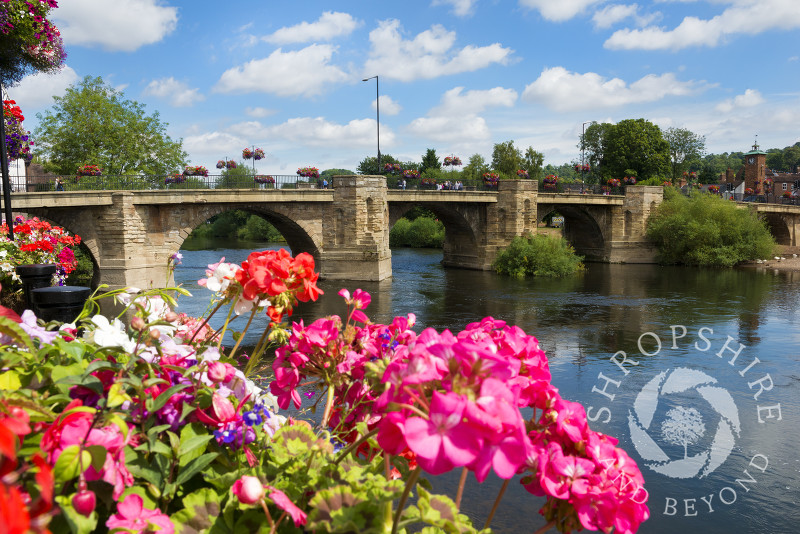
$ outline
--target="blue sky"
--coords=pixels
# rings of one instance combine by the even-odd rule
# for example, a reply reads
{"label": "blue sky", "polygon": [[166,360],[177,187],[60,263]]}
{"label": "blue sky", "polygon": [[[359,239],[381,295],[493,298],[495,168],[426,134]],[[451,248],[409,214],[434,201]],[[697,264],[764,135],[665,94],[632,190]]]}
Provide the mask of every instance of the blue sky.
{"label": "blue sky", "polygon": [[173,139],[182,138],[191,164],[212,167],[219,158],[240,159],[244,146],[261,146],[268,155],[256,165],[260,173],[293,174],[299,166],[354,169],[364,157],[376,154],[376,81],[361,82],[364,77],[380,76],[380,151],[402,160],[419,161],[427,148],[435,148],[439,156],[480,154],[490,160],[493,144],[513,139],[522,150],[529,146],[545,154],[545,163],[559,164],[579,159],[578,141],[584,121],[614,121],[643,117],[663,127],[683,127],[705,136],[708,152],[749,150],[756,135],[762,148],[783,148],[800,140],[800,0],[643,1],[631,3],[597,0],[521,0],[295,1],[61,0],[50,17],[61,29],[68,55],[66,66],[58,75],[28,77],[8,92],[23,109],[28,130],[36,126],[35,114],[50,107],[53,97],[86,75],[97,76],[160,115]]}

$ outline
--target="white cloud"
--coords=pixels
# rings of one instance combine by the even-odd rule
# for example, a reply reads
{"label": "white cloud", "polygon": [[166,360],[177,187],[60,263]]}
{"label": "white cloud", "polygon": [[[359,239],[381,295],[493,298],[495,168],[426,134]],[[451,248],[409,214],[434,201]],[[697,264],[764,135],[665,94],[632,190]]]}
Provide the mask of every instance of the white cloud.
{"label": "white cloud", "polygon": [[[390,97],[386,95],[381,95],[379,99],[381,112],[387,115],[397,115],[401,111],[402,107],[395,101]],[[376,102],[377,101],[373,100],[372,105],[373,109],[377,108]]]}
{"label": "white cloud", "polygon": [[172,77],[151,81],[144,90],[144,94],[154,96],[161,98],[168,99],[171,105],[178,107],[187,107],[191,106],[196,102],[202,101],[206,98],[200,93],[198,89],[190,89],[185,83],[177,81]]}
{"label": "white cloud", "polygon": [[622,5],[624,4],[607,5],[594,13],[592,19],[595,27],[599,29],[606,29],[628,18],[632,18],[637,26],[645,26],[660,16],[660,13],[646,15],[639,15],[639,4]]}
{"label": "white cloud", "polygon": [[275,44],[303,43],[313,41],[327,41],[336,37],[348,35],[362,23],[346,13],[328,11],[323,13],[316,22],[302,22],[293,26],[280,28],[272,34],[264,37],[262,40]]}
{"label": "white cloud", "polygon": [[[290,119],[281,124],[269,126],[260,129],[260,135],[270,138],[278,138],[285,142],[316,147],[326,147],[348,149],[355,147],[371,148],[375,146],[376,138],[376,121],[372,119],[365,119],[353,120],[345,124],[332,123],[321,117],[300,117]],[[389,128],[381,126],[381,144],[389,145],[394,142],[395,135]]]}
{"label": "white cloud", "polygon": [[603,0],[519,0],[520,6],[538,10],[544,19],[557,22],[565,21],[574,17],[587,11],[589,7]]}
{"label": "white cloud", "polygon": [[18,105],[22,108],[24,115],[27,110],[47,107],[53,104],[53,96],[63,96],[69,86],[79,81],[79,75],[71,68],[66,66],[55,74],[38,73],[24,77],[16,86],[8,88],[10,98],[16,100]]}
{"label": "white cloud", "polygon": [[271,53],[267,58],[254,60],[243,65],[229,69],[223,73],[214,88],[214,92],[229,93],[261,92],[275,94],[279,96],[313,96],[321,94],[328,84],[345,81],[350,77],[339,68],[329,64],[336,47],[329,45],[315,44],[297,51],[283,52],[280,48]]}
{"label": "white cloud", "polygon": [[456,34],[437,24],[410,40],[404,40],[400,32],[400,23],[396,20],[381,21],[377,28],[370,32],[371,51],[364,68],[365,75],[372,75],[377,72],[386,77],[406,81],[435,78],[440,76],[473,71],[486,67],[494,63],[507,64],[513,51],[497,43],[482,47],[469,45],[459,49],[454,49]]}
{"label": "white cloud", "polygon": [[724,113],[728,113],[735,109],[756,106],[765,102],[764,98],[758,90],[748,89],[743,94],[735,96],[734,98],[725,100],[716,106],[716,110]]}
{"label": "white cloud", "polygon": [[485,119],[476,115],[460,116],[445,116],[422,117],[413,120],[408,127],[409,132],[414,135],[439,142],[458,143],[473,141],[488,141],[491,136]]}
{"label": "white cloud", "polygon": [[271,115],[275,114],[277,112],[274,110],[262,107],[247,107],[244,112],[249,116],[256,118],[264,118]]}
{"label": "white cloud", "polygon": [[178,18],[178,8],[162,6],[158,0],[114,0],[111,6],[107,0],[68,0],[61,2],[58,9],[53,11],[52,18],[61,31],[66,47],[75,46],[99,46],[107,50],[132,52],[145,45],[156,43],[176,29]]}
{"label": "white cloud", "polygon": [[679,25],[671,30],[650,26],[640,30],[624,29],[616,31],[604,44],[606,49],[631,49],[654,50],[669,49],[674,51],[693,46],[716,46],[728,38],[743,34],[753,35],[772,30],[790,30],[800,28],[800,3],[796,0],[725,0],[732,5],[718,15],[708,20],[690,16],[684,18]]}
{"label": "white cloud", "polygon": [[433,0],[432,5],[451,5],[453,9],[452,10],[455,15],[461,17],[467,16],[472,14],[474,5],[478,0]]}
{"label": "white cloud", "polygon": [[608,79],[592,72],[581,74],[568,71],[562,67],[555,67],[544,70],[536,81],[526,86],[522,96],[523,100],[531,102],[539,102],[556,111],[571,111],[621,106],[626,104],[657,101],[667,96],[683,96],[696,92],[695,82],[680,82],[671,72],[660,75],[648,75],[630,84],[618,78]]}
{"label": "white cloud", "polygon": [[463,92],[464,87],[456,87],[445,92],[441,100],[441,104],[432,110],[430,115],[458,115],[477,114],[490,107],[512,107],[518,98],[516,90],[497,87],[487,90],[471,90]]}
{"label": "white cloud", "polygon": [[183,142],[183,148],[189,153],[195,156],[200,155],[219,159],[220,155],[229,154],[237,154],[246,143],[243,137],[236,136],[229,133],[215,131],[184,137]]}

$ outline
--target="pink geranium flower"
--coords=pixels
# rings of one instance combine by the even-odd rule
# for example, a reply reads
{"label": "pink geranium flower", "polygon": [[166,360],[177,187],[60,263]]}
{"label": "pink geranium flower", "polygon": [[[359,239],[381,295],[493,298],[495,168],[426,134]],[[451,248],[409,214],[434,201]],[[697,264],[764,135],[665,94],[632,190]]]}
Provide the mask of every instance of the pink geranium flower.
{"label": "pink geranium flower", "polygon": [[106,526],[112,531],[116,529],[121,529],[127,532],[137,533],[148,532],[157,532],[160,534],[174,534],[174,527],[169,517],[158,510],[152,510],[144,508],[142,499],[139,495],[133,494],[129,494],[123,501],[118,503],[117,509],[117,513],[111,516],[106,522]]}
{"label": "pink geranium flower", "polygon": [[293,520],[296,527],[307,524],[307,515],[298,507],[281,491],[271,486],[268,485],[263,487],[269,492],[268,497],[273,503],[288,514]]}

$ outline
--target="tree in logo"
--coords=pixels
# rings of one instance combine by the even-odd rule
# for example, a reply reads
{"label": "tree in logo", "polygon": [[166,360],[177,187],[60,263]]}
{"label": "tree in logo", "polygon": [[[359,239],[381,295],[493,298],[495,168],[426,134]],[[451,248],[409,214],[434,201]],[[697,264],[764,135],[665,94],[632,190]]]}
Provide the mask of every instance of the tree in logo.
{"label": "tree in logo", "polygon": [[662,434],[667,441],[675,445],[682,445],[684,448],[684,458],[688,458],[688,445],[696,443],[705,433],[705,427],[701,415],[696,409],[692,408],[677,407],[669,410],[666,414],[667,419],[661,425]]}

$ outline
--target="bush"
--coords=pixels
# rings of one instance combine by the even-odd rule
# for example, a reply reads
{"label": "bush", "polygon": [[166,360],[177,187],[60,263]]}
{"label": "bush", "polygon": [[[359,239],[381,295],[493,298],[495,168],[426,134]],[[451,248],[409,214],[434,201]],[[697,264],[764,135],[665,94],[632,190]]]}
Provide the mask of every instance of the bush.
{"label": "bush", "polygon": [[390,232],[390,247],[434,248],[442,248],[444,243],[445,235],[444,225],[438,220],[424,216],[420,216],[411,221],[405,218],[401,218],[392,228]]}
{"label": "bush", "polygon": [[500,253],[494,263],[495,271],[501,274],[506,274],[518,278],[523,278],[527,276],[540,276],[559,277],[571,275],[583,269],[582,257],[575,254],[574,250],[564,238],[556,238],[538,234],[524,237],[518,237],[513,240],[509,247]]}
{"label": "bush", "polygon": [[765,223],[753,213],[717,196],[697,193],[687,197],[670,188],[666,188],[664,201],[648,222],[647,235],[658,246],[660,263],[730,267],[745,261],[772,256],[775,243]]}

